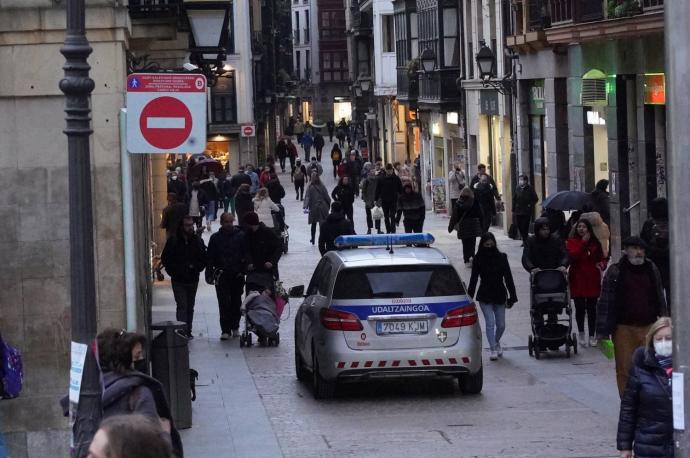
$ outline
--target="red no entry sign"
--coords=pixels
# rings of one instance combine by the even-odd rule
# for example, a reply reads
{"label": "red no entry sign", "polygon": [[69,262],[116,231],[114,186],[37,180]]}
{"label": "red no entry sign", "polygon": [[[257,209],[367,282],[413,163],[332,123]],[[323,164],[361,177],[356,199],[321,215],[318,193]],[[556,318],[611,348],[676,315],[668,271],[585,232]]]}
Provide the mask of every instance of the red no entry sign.
{"label": "red no entry sign", "polygon": [[255,125],[250,123],[248,123],[242,125],[241,130],[242,137],[254,137],[255,135]]}
{"label": "red no entry sign", "polygon": [[191,133],[193,123],[191,114],[187,106],[178,99],[167,96],[152,99],[143,109],[140,118],[140,129],[144,139],[154,146],[161,149],[172,149],[176,148],[185,142]]}

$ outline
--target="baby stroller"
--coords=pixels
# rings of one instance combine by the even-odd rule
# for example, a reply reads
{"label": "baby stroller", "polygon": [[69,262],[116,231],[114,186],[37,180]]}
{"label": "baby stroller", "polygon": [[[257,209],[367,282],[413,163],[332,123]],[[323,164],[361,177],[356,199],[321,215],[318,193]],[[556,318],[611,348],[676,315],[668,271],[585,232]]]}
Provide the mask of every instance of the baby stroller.
{"label": "baby stroller", "polygon": [[262,346],[278,346],[280,341],[279,326],[282,313],[285,303],[283,297],[277,294],[273,276],[269,273],[254,273],[247,276],[247,294],[241,306],[242,313],[245,317],[245,326],[240,338],[240,347],[251,347],[253,343],[253,335],[257,336],[258,343]]}
{"label": "baby stroller", "polygon": [[542,270],[531,275],[531,304],[530,313],[532,333],[528,339],[528,354],[540,360],[541,353],[550,350],[559,350],[564,344],[566,356],[570,359],[571,349],[577,355],[577,337],[572,331],[572,308],[570,304],[569,288],[566,276],[558,270]]}
{"label": "baby stroller", "polygon": [[282,204],[278,204],[279,209],[280,207],[280,212],[275,212],[271,215],[273,215],[274,223],[274,227],[282,243],[282,250],[284,254],[288,253],[289,232],[288,231],[289,226],[285,223],[285,212],[284,208]]}

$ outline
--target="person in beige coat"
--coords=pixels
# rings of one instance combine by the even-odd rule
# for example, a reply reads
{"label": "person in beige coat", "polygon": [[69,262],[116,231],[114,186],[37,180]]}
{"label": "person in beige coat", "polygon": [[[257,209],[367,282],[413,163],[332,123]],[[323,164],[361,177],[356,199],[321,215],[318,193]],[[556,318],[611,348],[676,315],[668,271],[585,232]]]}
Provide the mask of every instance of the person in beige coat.
{"label": "person in beige coat", "polygon": [[268,190],[265,188],[260,188],[253,200],[255,213],[259,216],[259,221],[269,228],[274,228],[273,213],[277,213],[280,212],[280,208],[271,200],[268,194]]}

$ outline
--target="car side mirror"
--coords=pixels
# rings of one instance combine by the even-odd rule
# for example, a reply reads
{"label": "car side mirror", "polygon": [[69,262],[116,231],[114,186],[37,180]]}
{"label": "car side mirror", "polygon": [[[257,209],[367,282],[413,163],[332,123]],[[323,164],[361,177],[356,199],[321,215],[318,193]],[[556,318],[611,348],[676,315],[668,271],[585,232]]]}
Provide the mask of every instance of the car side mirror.
{"label": "car side mirror", "polygon": [[300,286],[296,286],[289,288],[288,293],[289,297],[295,298],[300,297],[304,297],[304,293],[305,287],[304,285],[298,285]]}

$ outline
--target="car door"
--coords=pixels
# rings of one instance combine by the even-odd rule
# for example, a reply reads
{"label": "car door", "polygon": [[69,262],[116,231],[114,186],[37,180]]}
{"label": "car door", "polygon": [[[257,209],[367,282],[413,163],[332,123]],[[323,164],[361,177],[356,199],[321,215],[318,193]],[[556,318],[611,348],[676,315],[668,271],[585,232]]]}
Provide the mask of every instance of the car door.
{"label": "car door", "polygon": [[327,288],[330,283],[332,268],[331,261],[324,256],[317,265],[306,292],[306,297],[300,308],[298,329],[300,334],[300,345],[304,360],[308,365],[311,360],[311,344],[314,334],[314,330],[318,331],[320,325],[319,310],[326,300]]}

